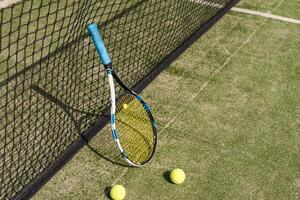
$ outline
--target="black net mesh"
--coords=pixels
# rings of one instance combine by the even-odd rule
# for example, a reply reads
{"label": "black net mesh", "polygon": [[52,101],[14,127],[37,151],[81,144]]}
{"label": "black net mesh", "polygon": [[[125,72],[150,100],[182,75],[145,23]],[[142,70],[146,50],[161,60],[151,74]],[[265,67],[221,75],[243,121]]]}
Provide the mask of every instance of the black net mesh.
{"label": "black net mesh", "polygon": [[0,199],[11,199],[23,190],[54,162],[81,134],[94,125],[96,120],[101,118],[109,104],[109,90],[103,67],[87,34],[86,25],[95,21],[99,26],[114,65],[115,70],[121,79],[130,87],[135,85],[144,79],[146,75],[156,68],[159,62],[191,35],[220,10],[234,0],[210,0],[206,1],[196,0],[85,0],[24,0],[13,3],[9,0],[1,0],[0,5],[0,85],[1,89],[0,108]]}

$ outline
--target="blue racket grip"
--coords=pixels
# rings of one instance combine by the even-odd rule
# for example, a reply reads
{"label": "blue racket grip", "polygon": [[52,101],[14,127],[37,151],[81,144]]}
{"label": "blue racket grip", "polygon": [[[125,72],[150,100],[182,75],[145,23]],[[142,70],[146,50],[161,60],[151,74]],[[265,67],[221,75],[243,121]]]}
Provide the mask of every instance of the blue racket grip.
{"label": "blue racket grip", "polygon": [[105,47],[102,39],[98,29],[97,24],[93,23],[91,25],[90,23],[87,27],[89,33],[92,38],[92,42],[93,41],[100,58],[103,64],[106,65],[110,64],[111,62],[110,58]]}

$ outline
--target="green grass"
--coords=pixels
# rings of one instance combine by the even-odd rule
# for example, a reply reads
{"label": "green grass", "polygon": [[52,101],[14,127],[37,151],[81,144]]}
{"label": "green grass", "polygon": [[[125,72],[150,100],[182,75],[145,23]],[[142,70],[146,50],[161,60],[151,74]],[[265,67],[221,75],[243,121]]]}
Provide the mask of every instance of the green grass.
{"label": "green grass", "polygon": [[[272,12],[272,14],[279,15],[286,17],[292,18],[299,19],[300,15],[300,3],[299,1],[297,2],[293,0],[276,0],[272,1],[260,0],[244,0],[240,2],[239,6],[243,8],[246,8],[263,12]],[[272,11],[280,4],[281,4],[275,12]]]}
{"label": "green grass", "polygon": [[[143,168],[137,169],[127,168],[107,161],[104,157],[118,163],[123,163],[111,138],[109,127],[97,135],[90,144],[102,155],[97,155],[85,147],[49,182],[32,199],[107,199],[105,192],[109,186],[116,183],[124,185],[127,190],[127,199],[299,199],[300,183],[300,121],[299,116],[300,56],[300,26],[234,13],[230,13],[190,48],[152,83],[142,94],[149,102],[158,121],[160,131],[158,150],[152,163]],[[169,183],[163,176],[165,172],[175,167],[179,167],[186,171],[186,182],[179,186]],[[274,7],[275,3],[271,5],[264,1],[262,7]],[[295,9],[289,12],[295,14]],[[295,3],[295,8],[300,4]]]}

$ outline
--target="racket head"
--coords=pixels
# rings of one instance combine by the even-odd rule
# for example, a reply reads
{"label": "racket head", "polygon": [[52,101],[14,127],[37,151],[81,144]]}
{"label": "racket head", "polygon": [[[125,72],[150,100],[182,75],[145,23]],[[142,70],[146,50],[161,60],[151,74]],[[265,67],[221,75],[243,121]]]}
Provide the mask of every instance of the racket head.
{"label": "racket head", "polygon": [[154,155],[157,144],[157,125],[151,113],[150,108],[146,102],[139,96],[127,88],[125,88],[124,94],[118,99],[116,103],[115,124],[116,129],[115,133],[114,138],[117,142],[120,151],[122,155],[129,164],[138,167],[144,165],[150,161]]}

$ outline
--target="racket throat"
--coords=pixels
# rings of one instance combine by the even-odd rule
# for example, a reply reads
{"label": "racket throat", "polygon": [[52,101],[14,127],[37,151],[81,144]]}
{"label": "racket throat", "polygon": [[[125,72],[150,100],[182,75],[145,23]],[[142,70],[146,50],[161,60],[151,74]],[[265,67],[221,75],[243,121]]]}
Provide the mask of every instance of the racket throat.
{"label": "racket throat", "polygon": [[112,70],[112,63],[111,62],[107,64],[103,64],[106,70],[108,69]]}

